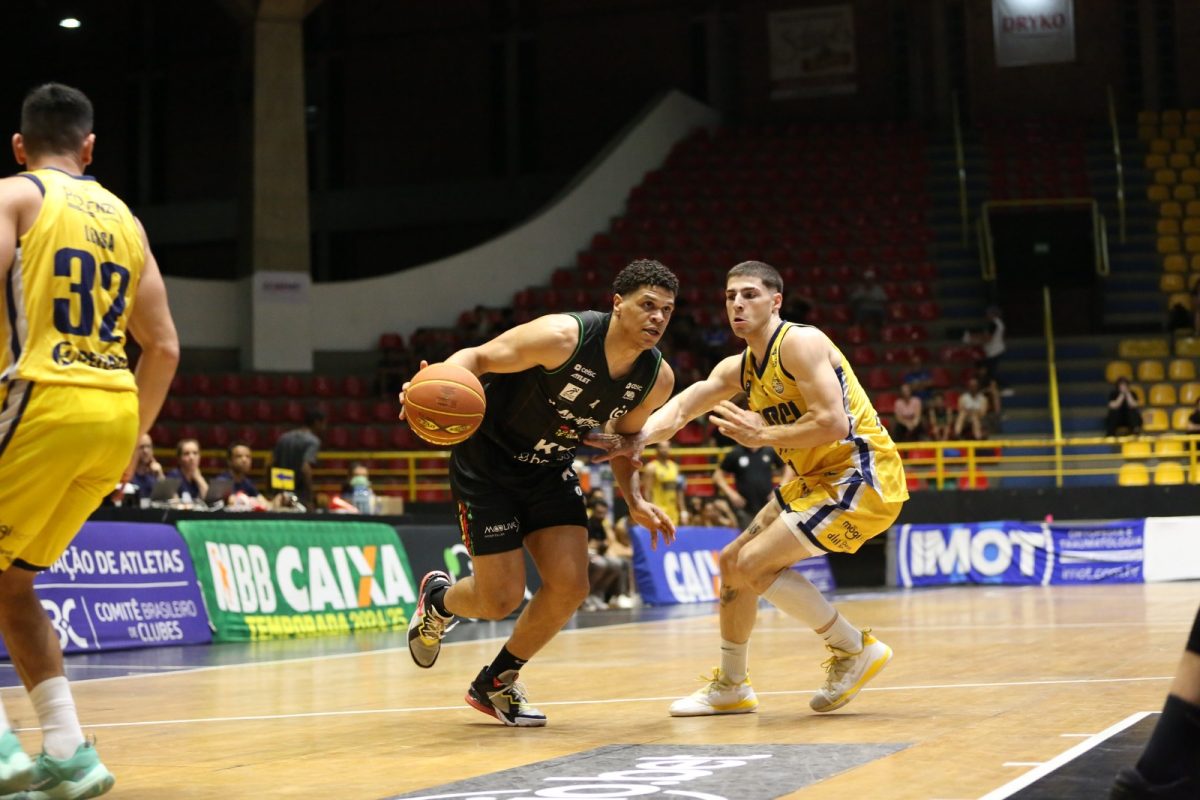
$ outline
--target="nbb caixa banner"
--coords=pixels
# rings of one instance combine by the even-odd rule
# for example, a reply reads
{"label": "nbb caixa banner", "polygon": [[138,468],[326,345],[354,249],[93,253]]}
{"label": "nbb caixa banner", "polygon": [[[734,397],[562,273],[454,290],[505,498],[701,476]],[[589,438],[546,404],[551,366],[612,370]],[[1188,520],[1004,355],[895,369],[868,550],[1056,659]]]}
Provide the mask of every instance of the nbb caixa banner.
{"label": "nbb caixa banner", "polygon": [[398,536],[390,526],[375,523],[271,520],[222,521],[190,520],[177,523],[191,553],[218,641],[239,641],[350,633],[357,630],[405,630],[416,603],[416,590],[408,558]]}

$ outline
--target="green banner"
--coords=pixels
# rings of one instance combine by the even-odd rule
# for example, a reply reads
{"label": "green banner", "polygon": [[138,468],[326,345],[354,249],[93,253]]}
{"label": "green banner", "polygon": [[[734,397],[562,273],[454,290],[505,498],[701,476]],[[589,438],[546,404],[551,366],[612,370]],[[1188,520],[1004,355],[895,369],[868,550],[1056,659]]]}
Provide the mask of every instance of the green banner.
{"label": "green banner", "polygon": [[180,520],[176,525],[188,546],[203,592],[216,641],[241,641],[345,634],[360,630],[405,630],[416,605],[416,587],[405,548],[392,527],[378,523],[271,520]]}

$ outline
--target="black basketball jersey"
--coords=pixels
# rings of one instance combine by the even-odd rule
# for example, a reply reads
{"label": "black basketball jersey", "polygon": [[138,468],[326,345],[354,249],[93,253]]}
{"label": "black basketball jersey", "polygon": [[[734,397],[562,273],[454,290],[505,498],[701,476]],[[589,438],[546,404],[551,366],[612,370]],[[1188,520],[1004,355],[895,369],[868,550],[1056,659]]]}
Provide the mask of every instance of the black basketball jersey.
{"label": "black basketball jersey", "polygon": [[603,347],[612,313],[586,311],[569,314],[579,322],[580,334],[576,350],[568,360],[553,371],[538,367],[516,373],[490,375],[485,382],[487,406],[481,429],[456,450],[458,455],[491,444],[519,462],[536,465],[571,462],[581,438],[590,430],[622,416],[639,405],[654,383],[661,363],[661,353],[655,348],[640,354],[628,374],[616,380],[610,376]]}

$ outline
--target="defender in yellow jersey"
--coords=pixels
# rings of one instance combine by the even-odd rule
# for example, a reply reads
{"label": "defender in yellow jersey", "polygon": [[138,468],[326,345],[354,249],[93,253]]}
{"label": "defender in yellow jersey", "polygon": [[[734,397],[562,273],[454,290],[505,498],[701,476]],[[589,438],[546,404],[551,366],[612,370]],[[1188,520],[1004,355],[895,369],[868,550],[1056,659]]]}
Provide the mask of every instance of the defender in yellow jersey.
{"label": "defender in yellow jersey", "polygon": [[[902,464],[892,441],[842,353],[816,328],[784,322],[780,317],[783,286],[779,272],[765,263],[750,261],[736,265],[727,275],[726,309],[733,333],[747,343],[744,354],[723,359],[706,379],[690,386],[649,417],[641,437],[615,445],[609,456],[669,438],[695,416],[708,412],[721,432],[746,447],[773,446],[798,477],[780,487],[746,530],[720,553],[722,662],[699,691],[671,705],[671,715],[684,716],[752,712],[758,702],[748,679],[748,643],[756,619],[758,595],[822,635],[829,651],[824,685],[814,694],[809,707],[818,712],[831,711],[848,703],[891,659],[892,650],[869,633],[850,624],[792,564],[826,552],[851,553],[892,524],[908,496]],[[748,397],[749,411],[730,401],[743,393]]]}
{"label": "defender in yellow jersey", "polygon": [[[135,444],[154,422],[176,368],[179,346],[162,279],[140,224],[121,200],[83,172],[93,155],[92,106],[81,91],[57,84],[46,84],[31,91],[22,105],[21,132],[13,136],[13,153],[27,171],[0,181],[0,447],[0,632],[42,724],[42,753],[32,762],[24,753],[0,707],[0,795],[42,800],[100,796],[115,782],[83,736],[65,675],[58,640],[33,588],[34,575],[54,564],[98,504],[132,471]],[[142,349],[135,373],[131,371],[126,343],[131,332]]]}

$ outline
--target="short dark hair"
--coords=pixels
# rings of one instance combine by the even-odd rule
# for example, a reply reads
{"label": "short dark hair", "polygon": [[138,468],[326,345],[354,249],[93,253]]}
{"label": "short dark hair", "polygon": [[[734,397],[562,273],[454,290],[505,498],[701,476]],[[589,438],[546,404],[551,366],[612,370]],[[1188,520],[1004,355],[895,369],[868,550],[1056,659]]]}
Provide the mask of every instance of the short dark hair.
{"label": "short dark hair", "polygon": [[227,458],[232,459],[235,449],[239,447],[245,447],[248,449],[253,450],[247,442],[240,440],[235,440],[230,443],[227,448]]}
{"label": "short dark hair", "polygon": [[783,280],[778,270],[764,262],[758,261],[744,261],[731,268],[727,274],[726,281],[735,277],[749,277],[759,279],[770,291],[778,293],[783,293]]}
{"label": "short dark hair", "polygon": [[633,261],[621,270],[614,280],[613,287],[614,294],[625,295],[642,286],[660,287],[668,290],[674,295],[678,295],[679,287],[679,282],[675,274],[658,261],[649,259],[639,259]]}
{"label": "short dark hair", "polygon": [[325,421],[326,415],[324,411],[318,406],[313,405],[306,408],[304,412],[304,423],[308,426],[312,426]]}
{"label": "short dark hair", "polygon": [[58,83],[46,83],[31,90],[26,96],[22,106],[20,131],[26,152],[31,155],[50,154],[72,154],[79,150],[86,138],[93,131],[94,113],[92,103],[81,90]]}

